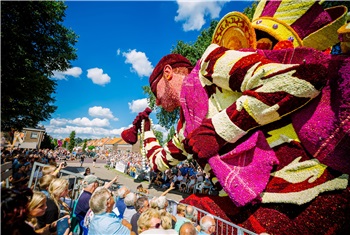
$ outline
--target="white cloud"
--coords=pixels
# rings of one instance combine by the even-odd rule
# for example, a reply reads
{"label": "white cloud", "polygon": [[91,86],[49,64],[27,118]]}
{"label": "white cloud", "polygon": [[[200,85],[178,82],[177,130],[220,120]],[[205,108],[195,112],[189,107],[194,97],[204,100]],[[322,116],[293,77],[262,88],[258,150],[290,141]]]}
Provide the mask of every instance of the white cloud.
{"label": "white cloud", "polygon": [[88,111],[90,116],[93,117],[98,117],[110,119],[117,121],[118,119],[119,118],[115,118],[112,112],[109,108],[104,108],[100,106],[93,106],[95,107],[90,107]]}
{"label": "white cloud", "polygon": [[184,21],[183,26],[184,31],[200,30],[206,22],[205,17],[209,16],[211,20],[212,19],[218,18],[221,10],[226,1],[208,1],[196,0],[190,1],[176,0],[179,7],[177,11],[178,15],[174,17],[176,22],[180,21]]}
{"label": "white cloud", "polygon": [[129,109],[130,109],[132,113],[138,113],[144,111],[145,108],[149,106],[148,105],[147,98],[143,98],[145,99],[134,100],[130,103],[129,101],[128,103]]}
{"label": "white cloud", "polygon": [[79,67],[72,67],[74,68],[70,68],[65,71],[53,71],[53,75],[52,78],[55,78],[59,80],[68,80],[66,76],[72,76],[77,78],[78,77],[82,74],[82,69]]}
{"label": "white cloud", "polygon": [[70,124],[73,124],[79,126],[83,126],[100,127],[108,127],[110,124],[108,119],[105,119],[95,118],[91,120],[86,117],[82,117],[84,118],[76,118],[72,120],[69,121]]}
{"label": "white cloud", "polygon": [[109,74],[104,74],[102,69],[98,68],[92,68],[87,70],[88,72],[87,77],[91,79],[92,80],[94,84],[102,85],[103,86],[108,83],[109,83],[111,79],[108,75]]}
{"label": "white cloud", "polygon": [[59,127],[64,126],[70,121],[66,119],[56,118],[58,119],[51,119],[50,121],[50,125]]}
{"label": "white cloud", "polygon": [[114,117],[112,113],[109,108],[104,108],[100,106],[89,107],[88,113],[91,116],[96,118],[91,119],[87,117],[81,117],[73,119],[59,118],[55,118],[51,119],[49,125],[45,126],[47,133],[54,138],[60,139],[68,137],[72,131],[76,131],[76,136],[82,138],[94,138],[92,139],[107,137],[111,137],[120,136],[121,132],[126,128],[124,127],[117,129],[111,129],[113,128],[110,123],[110,119],[111,120],[117,121],[118,119]]}
{"label": "white cloud", "polygon": [[118,57],[119,56],[121,52],[121,51],[118,47],[117,52]]}
{"label": "white cloud", "polygon": [[129,50],[129,52],[123,52],[123,56],[126,58],[125,63],[128,63],[132,65],[132,71],[137,73],[139,77],[148,76],[152,73],[153,69],[153,67],[149,61],[145,53],[141,52],[137,52],[134,48],[133,50]]}

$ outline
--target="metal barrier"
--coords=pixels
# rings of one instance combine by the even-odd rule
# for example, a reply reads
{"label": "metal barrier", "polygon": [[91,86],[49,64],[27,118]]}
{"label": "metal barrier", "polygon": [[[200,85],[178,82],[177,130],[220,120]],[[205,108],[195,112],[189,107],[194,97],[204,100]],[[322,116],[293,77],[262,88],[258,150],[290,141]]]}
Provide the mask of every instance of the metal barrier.
{"label": "metal barrier", "polygon": [[[253,232],[243,228],[235,224],[218,217],[207,212],[194,206],[193,206],[198,212],[197,221],[196,221],[198,225],[200,220],[203,216],[209,215],[213,217],[215,221],[216,225],[216,230],[215,235],[257,235],[257,234]],[[168,199],[168,212],[174,215],[178,214],[177,213],[177,205],[180,203],[172,199]],[[138,192],[136,194],[144,196],[147,196],[150,200],[153,196]],[[188,204],[182,203],[181,204],[187,205]]]}
{"label": "metal barrier", "polygon": [[2,181],[5,180],[6,185],[5,185],[8,189],[9,185],[9,177],[12,176],[12,164],[11,162],[7,162],[1,165],[1,179]]}
{"label": "metal barrier", "polygon": [[[60,177],[67,178],[69,182],[69,187],[72,191],[70,195],[71,195],[71,199],[73,200],[77,199],[82,189],[82,186],[81,181],[83,180],[84,176],[85,175],[75,173],[62,169],[59,174]],[[39,177],[38,177],[43,167],[48,165],[42,164],[43,163],[34,162],[28,185],[29,188],[31,188],[33,184],[33,189],[37,189]]]}

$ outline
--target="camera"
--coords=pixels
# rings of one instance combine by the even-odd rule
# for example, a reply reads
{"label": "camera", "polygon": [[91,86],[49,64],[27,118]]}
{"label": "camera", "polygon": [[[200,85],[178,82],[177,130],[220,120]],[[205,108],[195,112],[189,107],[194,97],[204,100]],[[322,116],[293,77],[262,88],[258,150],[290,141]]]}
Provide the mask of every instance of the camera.
{"label": "camera", "polygon": [[67,162],[65,161],[63,165],[65,168],[67,166]]}

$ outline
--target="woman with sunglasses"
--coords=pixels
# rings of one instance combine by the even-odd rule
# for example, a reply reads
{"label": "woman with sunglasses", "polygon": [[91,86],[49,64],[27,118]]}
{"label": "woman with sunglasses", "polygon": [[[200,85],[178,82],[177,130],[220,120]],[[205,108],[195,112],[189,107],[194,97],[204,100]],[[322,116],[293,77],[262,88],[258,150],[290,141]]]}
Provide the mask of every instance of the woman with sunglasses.
{"label": "woman with sunglasses", "polygon": [[157,209],[149,208],[149,209],[142,213],[137,223],[138,225],[138,231],[139,235],[155,234],[159,234],[168,235],[166,234],[173,235],[177,235],[178,233],[173,229],[164,229],[162,225],[161,215],[159,211]]}

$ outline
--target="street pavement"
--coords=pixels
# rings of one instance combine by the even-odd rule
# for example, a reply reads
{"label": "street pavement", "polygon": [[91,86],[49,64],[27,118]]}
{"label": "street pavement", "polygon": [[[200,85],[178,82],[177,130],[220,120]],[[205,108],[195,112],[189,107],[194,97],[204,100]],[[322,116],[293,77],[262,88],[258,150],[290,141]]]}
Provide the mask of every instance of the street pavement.
{"label": "street pavement", "polygon": [[[97,176],[100,180],[107,181],[107,182],[113,179],[118,174],[118,182],[117,180],[118,185],[124,185],[128,187],[131,191],[136,192],[136,189],[140,182],[135,180],[135,179],[128,175],[118,171],[114,169],[109,169],[106,167],[106,160],[97,159],[95,167],[93,167],[93,162],[91,158],[85,158],[83,165],[84,168],[90,167],[92,173]],[[178,202],[190,195],[188,194],[181,193],[177,190],[172,190],[165,196],[168,198]],[[143,187],[149,190],[149,195],[160,196],[165,190],[158,188],[154,188],[152,184],[149,189],[149,181],[142,181],[141,183]],[[79,160],[72,160],[74,161],[67,160],[67,170],[71,170],[76,172],[78,171],[82,171],[81,164]]]}

